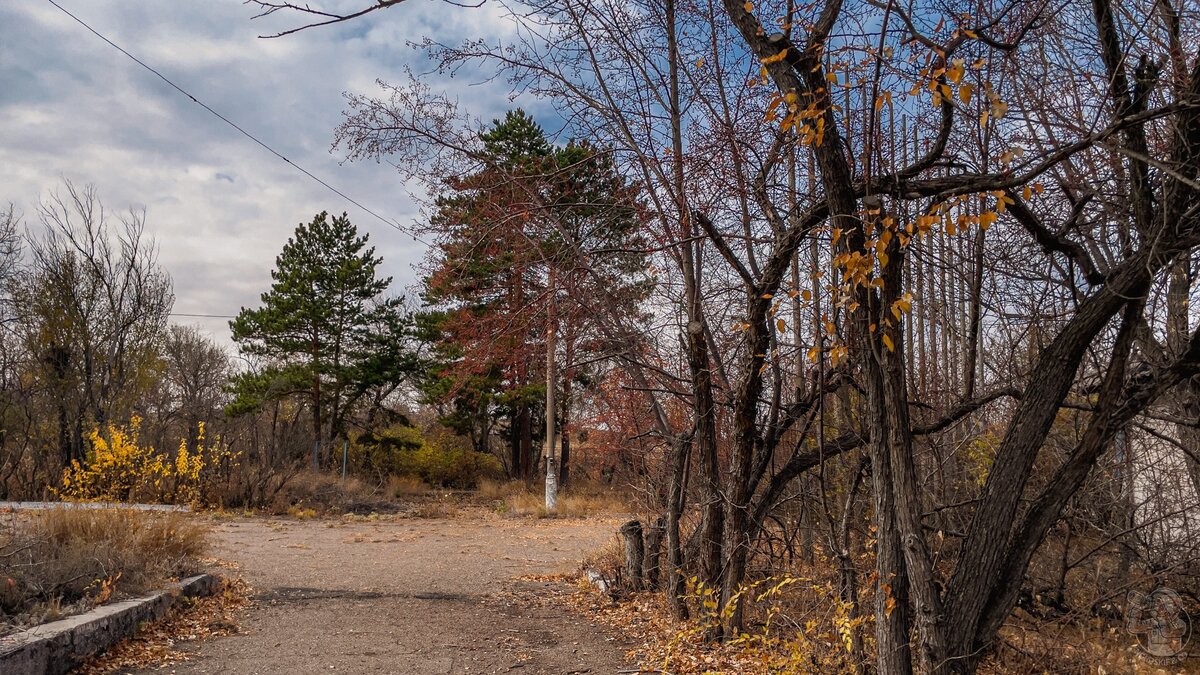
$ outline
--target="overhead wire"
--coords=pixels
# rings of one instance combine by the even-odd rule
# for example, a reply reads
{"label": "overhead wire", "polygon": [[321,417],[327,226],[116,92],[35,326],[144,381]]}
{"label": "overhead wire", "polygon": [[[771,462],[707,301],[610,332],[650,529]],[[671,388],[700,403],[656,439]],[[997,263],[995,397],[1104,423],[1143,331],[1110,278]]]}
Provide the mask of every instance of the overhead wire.
{"label": "overhead wire", "polygon": [[394,220],[386,218],[290,159],[263,141],[174,82],[159,71],[111,40],[54,0],[46,0],[53,6],[76,22],[88,31],[146,70],[152,73],[168,85],[235,130],[276,157],[302,173],[309,178],[383,223],[409,236],[415,241],[427,246],[431,245],[409,228],[404,227]]}

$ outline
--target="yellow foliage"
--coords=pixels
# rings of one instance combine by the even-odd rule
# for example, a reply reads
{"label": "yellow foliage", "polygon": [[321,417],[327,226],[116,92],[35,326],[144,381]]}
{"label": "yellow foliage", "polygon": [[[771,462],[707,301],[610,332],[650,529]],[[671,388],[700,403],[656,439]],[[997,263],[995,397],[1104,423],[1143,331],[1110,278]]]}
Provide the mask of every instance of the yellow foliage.
{"label": "yellow foliage", "polygon": [[206,445],[204,424],[200,424],[198,436],[190,447],[187,439],[181,439],[174,458],[167,453],[139,442],[140,418],[134,415],[128,426],[106,425],[103,434],[98,427],[88,434],[89,449],[84,462],[74,460],[64,471],[60,488],[55,491],[59,497],[69,500],[200,504],[205,501],[206,490],[220,471],[227,470],[236,464],[236,455],[217,436],[211,444]]}

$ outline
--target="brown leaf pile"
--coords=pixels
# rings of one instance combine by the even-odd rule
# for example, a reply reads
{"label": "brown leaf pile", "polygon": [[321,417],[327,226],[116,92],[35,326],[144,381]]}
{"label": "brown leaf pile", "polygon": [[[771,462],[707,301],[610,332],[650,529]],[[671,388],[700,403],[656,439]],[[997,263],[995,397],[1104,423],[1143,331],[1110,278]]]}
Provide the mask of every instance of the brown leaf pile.
{"label": "brown leaf pile", "polygon": [[191,654],[178,648],[180,644],[206,638],[235,634],[239,629],[239,620],[250,603],[251,588],[241,577],[223,578],[219,591],[211,596],[189,600],[181,599],[166,618],[145,626],[135,635],[119,643],[102,654],[92,657],[75,671],[81,675],[106,675],[114,672],[180,663],[189,659]]}
{"label": "brown leaf pile", "polygon": [[672,619],[661,595],[657,593],[640,593],[618,601],[608,594],[602,593],[585,580],[579,579],[576,592],[559,598],[580,613],[637,645],[626,653],[627,660],[638,665],[638,670],[628,672],[659,673],[674,675],[693,675],[729,673],[746,674],[772,672],[767,664],[777,655],[756,646],[725,644],[703,640],[703,628],[694,621],[677,622]]}

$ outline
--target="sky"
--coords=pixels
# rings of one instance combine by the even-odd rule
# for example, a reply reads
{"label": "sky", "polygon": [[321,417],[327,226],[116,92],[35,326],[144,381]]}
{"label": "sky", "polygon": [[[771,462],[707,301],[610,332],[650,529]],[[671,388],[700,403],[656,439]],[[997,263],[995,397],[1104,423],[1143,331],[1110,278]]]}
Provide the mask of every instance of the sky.
{"label": "sky", "polygon": [[[176,314],[234,315],[243,306],[257,306],[259,294],[268,288],[274,259],[298,223],[309,221],[318,211],[345,212],[384,257],[383,273],[394,277],[392,292],[412,296],[424,245],[351,204],[264,150],[79,25],[46,0],[0,0],[0,207],[12,203],[28,228],[38,229],[37,204],[68,181],[94,185],[107,210],[116,215],[132,207],[146,210],[146,230],[157,242],[160,262],[173,277]],[[420,217],[410,189],[387,163],[343,163],[330,147],[345,106],[343,92],[376,93],[376,78],[399,82],[406,64],[419,73],[431,70],[421,53],[406,45],[427,36],[445,42],[504,35],[510,28],[495,4],[470,9],[432,0],[417,0],[349,22],[275,39],[257,37],[302,23],[296,14],[254,19],[255,8],[235,0],[57,0],[64,8],[271,147],[377,213],[410,228]],[[473,114],[490,120],[512,106],[502,83],[458,79],[442,83]],[[173,321],[197,325],[225,346],[230,346],[227,319],[175,316]],[[320,7],[350,9],[370,0],[330,0]]]}

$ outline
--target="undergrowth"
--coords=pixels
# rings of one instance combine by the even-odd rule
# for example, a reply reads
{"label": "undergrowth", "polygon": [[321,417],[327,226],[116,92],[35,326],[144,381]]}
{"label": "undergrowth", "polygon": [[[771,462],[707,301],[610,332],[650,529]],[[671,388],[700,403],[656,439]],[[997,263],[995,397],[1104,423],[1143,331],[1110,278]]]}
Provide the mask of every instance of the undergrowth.
{"label": "undergrowth", "polygon": [[208,547],[208,527],[201,520],[184,513],[62,507],[45,511],[10,514],[0,530],[0,633],[48,621],[121,597],[137,594],[160,587],[169,580],[197,571]]}

